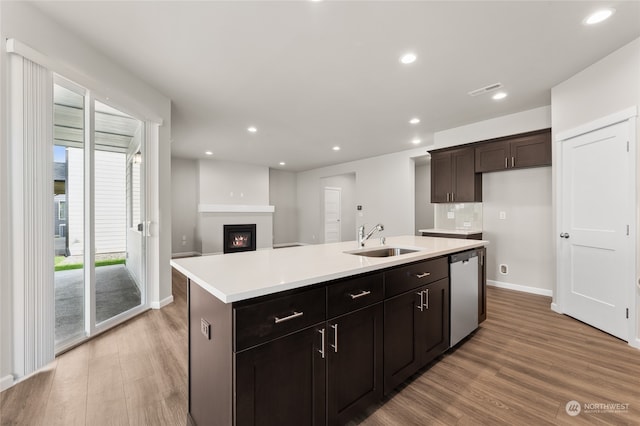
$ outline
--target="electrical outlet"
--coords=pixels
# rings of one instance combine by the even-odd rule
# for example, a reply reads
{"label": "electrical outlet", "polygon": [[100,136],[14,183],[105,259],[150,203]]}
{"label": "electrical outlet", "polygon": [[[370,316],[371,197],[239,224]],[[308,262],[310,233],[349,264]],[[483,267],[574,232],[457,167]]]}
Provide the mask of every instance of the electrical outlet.
{"label": "electrical outlet", "polygon": [[508,265],[506,264],[500,264],[499,266],[499,270],[502,275],[508,275]]}
{"label": "electrical outlet", "polygon": [[455,213],[451,211],[449,212],[447,212],[447,219],[454,219],[455,217]]}
{"label": "electrical outlet", "polygon": [[211,340],[211,326],[205,319],[201,318],[201,333],[205,336],[207,340]]}
{"label": "electrical outlet", "polygon": [[506,212],[504,211],[500,211],[499,214],[499,219],[501,220],[505,220],[506,218]]}

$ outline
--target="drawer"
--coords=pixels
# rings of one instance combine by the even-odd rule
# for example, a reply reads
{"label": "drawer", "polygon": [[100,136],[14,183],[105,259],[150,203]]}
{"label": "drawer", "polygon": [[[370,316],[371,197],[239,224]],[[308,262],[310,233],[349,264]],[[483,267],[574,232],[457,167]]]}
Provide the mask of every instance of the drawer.
{"label": "drawer", "polygon": [[326,316],[325,308],[326,292],[325,286],[256,303],[234,308],[235,342],[234,349],[237,353],[242,350],[321,322],[325,320]]}
{"label": "drawer", "polygon": [[400,294],[423,285],[448,277],[448,257],[440,257],[442,258],[433,259],[401,267],[385,272],[385,297],[389,297]]}
{"label": "drawer", "polygon": [[327,293],[328,317],[331,318],[372,304],[383,300],[383,273],[363,276],[334,283],[327,286]]}

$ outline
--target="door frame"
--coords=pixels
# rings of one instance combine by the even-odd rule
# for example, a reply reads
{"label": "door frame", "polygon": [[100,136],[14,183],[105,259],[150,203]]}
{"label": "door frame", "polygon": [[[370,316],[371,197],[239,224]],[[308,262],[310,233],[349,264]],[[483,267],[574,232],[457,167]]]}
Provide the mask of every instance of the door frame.
{"label": "door frame", "polygon": [[551,307],[554,312],[565,314],[565,305],[564,294],[567,284],[563,280],[566,266],[561,261],[564,247],[561,240],[558,236],[564,219],[563,215],[562,172],[563,157],[562,150],[564,142],[576,137],[607,127],[627,121],[629,125],[629,152],[631,157],[630,172],[636,185],[629,185],[628,196],[631,201],[629,214],[631,218],[629,232],[630,236],[627,249],[635,264],[634,270],[629,272],[629,280],[625,291],[630,302],[627,341],[630,346],[640,348],[639,326],[637,322],[640,302],[640,283],[638,275],[638,265],[640,265],[640,253],[637,249],[638,235],[638,217],[637,213],[638,203],[638,181],[637,166],[638,162],[636,121],[638,114],[636,105],[623,110],[559,133],[555,135],[554,159],[555,223],[552,233],[555,241],[556,259],[556,289]]}
{"label": "door frame", "polygon": [[322,203],[323,237],[323,242],[326,242],[326,191],[331,190],[338,191],[340,196],[339,215],[339,242],[343,241],[342,240],[342,188],[338,187],[324,186],[322,190],[322,199],[323,203]]}
{"label": "door frame", "polygon": [[83,96],[84,100],[84,145],[83,149],[84,199],[83,211],[84,221],[84,311],[84,336],[64,340],[54,347],[55,354],[58,355],[132,318],[149,309],[147,271],[149,263],[147,246],[149,233],[147,212],[148,201],[147,188],[148,176],[145,161],[141,164],[142,210],[144,229],[142,233],[142,264],[141,301],[139,305],[96,324],[96,293],[95,256],[96,252],[95,243],[95,101],[100,102],[117,109],[138,120],[143,127],[140,145],[140,151],[145,159],[149,142],[147,135],[149,128],[149,122],[130,110],[121,106],[109,98],[81,85],[61,74],[53,72],[52,83],[59,85]]}

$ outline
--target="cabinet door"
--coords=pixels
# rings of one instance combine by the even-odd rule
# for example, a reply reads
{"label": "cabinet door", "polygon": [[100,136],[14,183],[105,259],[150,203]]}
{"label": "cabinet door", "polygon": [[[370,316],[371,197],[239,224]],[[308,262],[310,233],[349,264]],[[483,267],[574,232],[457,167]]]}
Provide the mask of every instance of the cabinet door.
{"label": "cabinet door", "polygon": [[383,347],[383,306],[381,302],[367,308],[344,315],[328,322],[327,333],[328,340],[326,346],[328,365],[327,395],[328,425],[345,424],[356,415],[360,414],[368,407],[381,400],[383,395],[383,367],[382,363]]}
{"label": "cabinet door", "polygon": [[511,159],[510,167],[521,168],[551,165],[552,160],[551,155],[551,135],[550,130],[544,131],[546,132],[515,139],[510,142]]}
{"label": "cabinet door", "polygon": [[423,301],[423,309],[420,313],[420,320],[425,323],[424,332],[416,336],[421,353],[421,366],[425,365],[443,353],[449,348],[450,334],[449,323],[450,325],[449,312],[449,281],[447,277],[420,289],[424,292]]}
{"label": "cabinet door", "polygon": [[235,391],[236,403],[235,410],[236,426],[252,425],[278,426],[285,425],[325,425],[326,416],[326,363],[319,350],[321,346],[321,327],[312,327],[236,354],[236,387]]}
{"label": "cabinet door", "polygon": [[478,202],[482,200],[481,174],[476,174],[475,169],[475,153],[474,148],[465,148],[463,149],[455,150],[451,152],[452,157],[453,175],[452,193],[450,197],[450,202]]}
{"label": "cabinet door", "polygon": [[475,148],[475,172],[478,173],[506,170],[510,165],[508,157],[510,156],[510,149],[508,141],[500,141],[494,142],[484,143]]}
{"label": "cabinet door", "polygon": [[446,152],[447,153],[434,153],[431,157],[431,203],[443,203],[450,202],[450,195],[452,191],[453,173],[450,153]]}
{"label": "cabinet door", "polygon": [[386,300],[384,305],[384,393],[387,394],[418,370],[421,366],[421,357],[422,351],[418,346],[419,342],[415,336],[425,334],[425,322],[421,320],[420,288]]}

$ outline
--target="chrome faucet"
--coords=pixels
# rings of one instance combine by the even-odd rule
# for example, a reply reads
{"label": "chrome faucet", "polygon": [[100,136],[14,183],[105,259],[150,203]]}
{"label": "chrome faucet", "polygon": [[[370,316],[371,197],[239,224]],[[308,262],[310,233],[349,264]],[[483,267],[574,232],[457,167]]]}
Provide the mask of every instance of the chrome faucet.
{"label": "chrome faucet", "polygon": [[364,225],[360,226],[358,229],[358,244],[360,247],[364,247],[365,243],[366,240],[370,238],[373,234],[374,232],[379,231],[379,232],[384,230],[384,226],[382,224],[378,224],[375,226],[365,235],[365,229]]}

